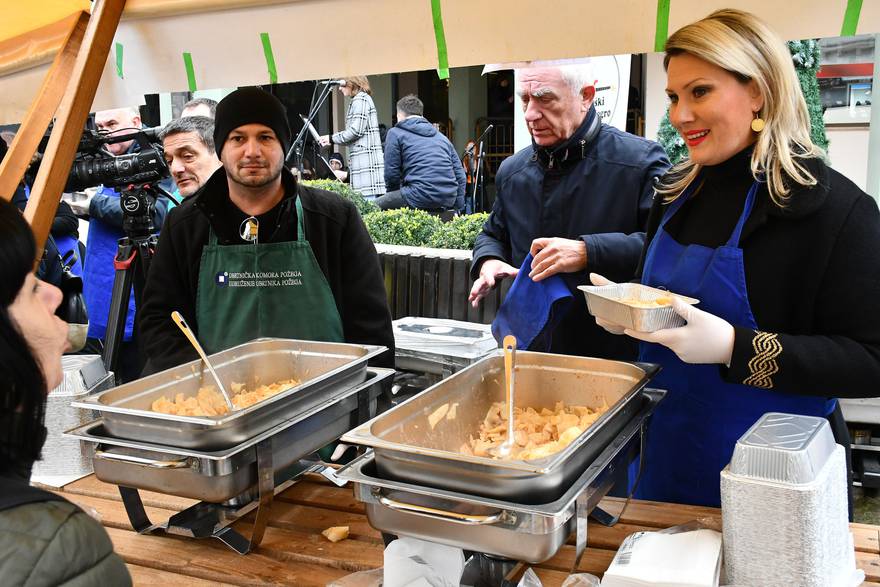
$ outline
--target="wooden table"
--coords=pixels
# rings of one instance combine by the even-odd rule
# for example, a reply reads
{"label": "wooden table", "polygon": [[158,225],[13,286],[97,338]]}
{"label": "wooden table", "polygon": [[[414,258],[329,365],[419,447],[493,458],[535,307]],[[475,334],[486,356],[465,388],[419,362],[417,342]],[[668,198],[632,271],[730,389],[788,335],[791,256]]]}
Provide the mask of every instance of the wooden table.
{"label": "wooden table", "polygon": [[[351,488],[338,488],[319,476],[308,476],[276,498],[263,542],[256,551],[244,556],[239,555],[215,539],[198,540],[166,535],[139,535],[132,530],[116,487],[99,481],[92,475],[64,487],[61,493],[68,499],[87,510],[96,512],[111,537],[116,550],[126,562],[136,585],[322,585],[353,572],[382,567],[384,549],[380,533],[369,526],[362,505],[354,499]],[[631,533],[642,530],[664,528],[703,518],[721,518],[719,509],[633,500],[620,522],[613,529],[590,523],[587,549],[578,569],[600,576],[606,570],[622,540]],[[880,587],[880,526],[851,524],[855,542],[856,565],[866,572],[868,586]],[[553,558],[535,568],[545,586],[560,586],[574,561],[574,547],[570,542]],[[143,491],[142,498],[152,522],[164,521],[172,514],[192,504],[192,500]],[[330,526],[350,526],[350,538],[337,543],[330,543],[320,532]],[[619,512],[623,500],[607,498],[600,504],[611,513]],[[235,526],[246,536],[250,536],[250,525],[246,519]]]}

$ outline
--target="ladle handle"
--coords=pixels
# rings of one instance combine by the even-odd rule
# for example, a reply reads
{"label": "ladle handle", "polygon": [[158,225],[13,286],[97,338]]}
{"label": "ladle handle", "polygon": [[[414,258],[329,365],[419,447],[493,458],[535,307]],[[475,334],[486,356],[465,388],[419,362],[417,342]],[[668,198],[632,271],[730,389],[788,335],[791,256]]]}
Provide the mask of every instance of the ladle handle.
{"label": "ladle handle", "polygon": [[502,342],[504,353],[505,381],[507,402],[508,406],[508,435],[506,443],[509,447],[513,442],[514,415],[515,366],[516,342],[516,337],[512,335],[506,335]]}
{"label": "ladle handle", "polygon": [[235,409],[233,404],[229,395],[199,342],[181,314],[177,311],[172,311],[171,318],[184,334],[200,356],[212,375],[218,386],[231,412]]}

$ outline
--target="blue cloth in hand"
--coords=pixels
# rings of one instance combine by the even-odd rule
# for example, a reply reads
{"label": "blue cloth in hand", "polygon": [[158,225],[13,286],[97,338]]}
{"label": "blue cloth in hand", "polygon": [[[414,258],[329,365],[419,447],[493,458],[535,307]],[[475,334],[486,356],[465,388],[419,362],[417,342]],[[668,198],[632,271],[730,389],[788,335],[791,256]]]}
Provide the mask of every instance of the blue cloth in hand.
{"label": "blue cloth in hand", "polygon": [[518,349],[541,351],[549,349],[553,329],[565,315],[572,301],[574,294],[564,274],[557,274],[536,283],[529,276],[533,257],[529,253],[525,259],[491,326],[493,335],[500,344],[506,335],[512,334],[516,337]]}

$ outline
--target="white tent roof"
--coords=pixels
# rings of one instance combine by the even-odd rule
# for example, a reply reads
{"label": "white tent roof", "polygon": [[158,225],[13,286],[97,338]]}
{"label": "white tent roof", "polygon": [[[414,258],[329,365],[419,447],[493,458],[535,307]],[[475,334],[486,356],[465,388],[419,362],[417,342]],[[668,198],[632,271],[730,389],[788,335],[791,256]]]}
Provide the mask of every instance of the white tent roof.
{"label": "white tent roof", "polygon": [[[140,103],[144,94],[189,89],[183,53],[191,54],[195,85],[199,89],[269,83],[270,79],[260,33],[269,33],[279,82],[430,69],[438,67],[438,53],[430,0],[128,0],[125,13],[113,42],[122,46],[122,79],[117,74],[115,49],[110,51],[93,109]],[[586,2],[582,0],[554,0],[541,7],[532,0],[441,0],[449,67],[505,62],[654,51],[658,19],[658,0],[617,0],[613,2]],[[64,37],[58,37],[58,20],[89,5],[85,0],[41,0],[38,11],[29,3],[17,2],[0,29],[0,124],[20,121],[33,99],[50,61]],[[796,3],[761,0],[674,0],[669,3],[668,32],[720,8],[731,6],[753,12],[770,23],[783,37],[790,39],[840,35],[848,5],[847,0],[802,0]],[[856,33],[880,32],[880,2],[863,3]],[[50,29],[55,22],[55,38]]]}

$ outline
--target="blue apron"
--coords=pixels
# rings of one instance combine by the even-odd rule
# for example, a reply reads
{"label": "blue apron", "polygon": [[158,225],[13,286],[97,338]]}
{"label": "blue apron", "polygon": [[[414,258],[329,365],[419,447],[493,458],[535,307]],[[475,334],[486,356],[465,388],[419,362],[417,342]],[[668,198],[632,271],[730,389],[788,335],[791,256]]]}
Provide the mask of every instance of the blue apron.
{"label": "blue apron", "polygon": [[[125,236],[122,229],[92,218],[89,223],[89,227],[86,250],[86,259],[83,272],[83,294],[87,307],[89,319],[88,337],[104,340],[106,333],[106,329],[115,274],[114,262],[118,240]],[[133,287],[130,295],[123,339],[127,341],[132,339],[135,309]],[[119,194],[114,189],[101,186],[96,193],[119,198]]]}
{"label": "blue apron", "polygon": [[[640,343],[640,361],[660,364],[664,368],[651,385],[668,391],[664,401],[659,404],[650,423],[643,474],[635,495],[642,499],[718,507],[720,503],[720,471],[729,463],[736,440],[766,412],[780,412],[825,417],[836,407],[836,399],[786,393],[725,382],[721,377],[718,364],[696,365],[683,363],[669,348],[657,344]],[[758,329],[748,299],[742,249],[738,246],[742,229],[754,206],[759,183],[755,181],[748,193],[743,211],[726,245],[716,248],[699,245],[681,245],[666,232],[665,225],[692,194],[690,187],[670,205],[647,252],[642,283],[700,299],[699,308],[738,326]]]}

